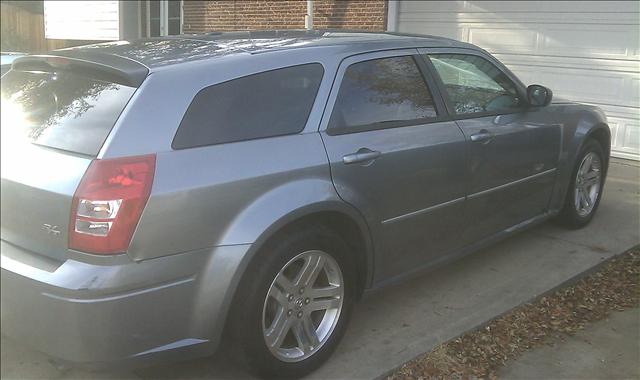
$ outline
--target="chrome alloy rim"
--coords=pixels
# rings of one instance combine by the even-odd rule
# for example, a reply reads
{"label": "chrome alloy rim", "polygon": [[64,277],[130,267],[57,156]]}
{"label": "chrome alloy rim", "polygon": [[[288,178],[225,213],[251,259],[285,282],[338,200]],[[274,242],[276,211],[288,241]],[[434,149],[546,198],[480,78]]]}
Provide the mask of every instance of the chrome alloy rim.
{"label": "chrome alloy rim", "polygon": [[344,299],[344,286],[343,275],[337,262],[327,253],[319,250],[312,250],[301,253],[289,261],[279,272],[271,284],[265,299],[262,317],[262,324],[264,340],[271,353],[280,360],[287,362],[299,362],[318,352],[330,337],[339,319]]}
{"label": "chrome alloy rim", "polygon": [[589,215],[593,209],[598,198],[601,187],[601,161],[598,155],[593,152],[589,152],[583,159],[577,172],[574,204],[578,215],[582,217]]}

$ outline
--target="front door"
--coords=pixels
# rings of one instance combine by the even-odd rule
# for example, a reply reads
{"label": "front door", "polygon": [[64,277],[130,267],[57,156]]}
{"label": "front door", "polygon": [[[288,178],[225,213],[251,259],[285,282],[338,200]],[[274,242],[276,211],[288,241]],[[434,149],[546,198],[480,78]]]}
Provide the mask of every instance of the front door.
{"label": "front door", "polygon": [[500,68],[486,57],[473,54],[441,53],[425,55],[436,72],[450,111],[463,131],[468,141],[468,164],[467,201],[465,213],[468,224],[465,235],[466,242],[471,243],[542,214],[546,211],[555,180],[556,168],[559,157],[561,128],[559,124],[545,120],[545,112],[527,106],[522,87],[518,85]]}
{"label": "front door", "polygon": [[454,121],[444,121],[444,103],[430,90],[435,87],[429,76],[425,82],[426,65],[414,49],[382,52],[350,57],[343,62],[338,72],[337,82],[329,99],[326,118],[323,122],[322,135],[330,161],[332,177],[340,197],[356,207],[366,218],[374,236],[376,248],[375,280],[381,280],[429,263],[444,252],[460,245],[460,227],[463,223],[465,168],[465,137]]}

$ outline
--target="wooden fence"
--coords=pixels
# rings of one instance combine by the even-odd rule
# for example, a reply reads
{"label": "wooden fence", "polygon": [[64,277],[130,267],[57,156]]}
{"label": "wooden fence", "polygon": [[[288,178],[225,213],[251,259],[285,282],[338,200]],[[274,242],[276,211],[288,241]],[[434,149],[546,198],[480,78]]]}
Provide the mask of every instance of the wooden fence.
{"label": "wooden fence", "polygon": [[66,40],[46,39],[44,31],[44,19],[43,14],[31,12],[15,5],[4,3],[0,3],[0,49],[4,52],[15,51],[19,52],[38,53],[44,52],[55,49],[89,43],[89,41]]}

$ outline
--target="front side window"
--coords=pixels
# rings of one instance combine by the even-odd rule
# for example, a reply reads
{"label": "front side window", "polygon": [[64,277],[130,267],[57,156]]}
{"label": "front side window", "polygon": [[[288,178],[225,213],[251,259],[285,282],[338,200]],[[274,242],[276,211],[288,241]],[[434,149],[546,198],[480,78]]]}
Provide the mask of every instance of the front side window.
{"label": "front side window", "polygon": [[461,115],[467,114],[489,112],[512,111],[521,107],[521,102],[515,84],[499,69],[489,61],[479,56],[458,54],[435,54],[428,55],[443,83],[449,99],[452,104],[456,114]]}
{"label": "front side window", "polygon": [[304,129],[323,75],[323,65],[314,63],[273,70],[232,80],[205,88],[198,93],[190,105],[182,120],[172,144],[174,149],[180,149],[299,133]]}
{"label": "front side window", "polygon": [[349,129],[357,127],[383,125],[393,126],[393,124],[405,125],[409,122],[431,118],[435,118],[437,114],[432,97],[422,76],[412,56],[401,56],[364,61],[350,65],[344,75],[330,120],[329,128],[340,128]]}

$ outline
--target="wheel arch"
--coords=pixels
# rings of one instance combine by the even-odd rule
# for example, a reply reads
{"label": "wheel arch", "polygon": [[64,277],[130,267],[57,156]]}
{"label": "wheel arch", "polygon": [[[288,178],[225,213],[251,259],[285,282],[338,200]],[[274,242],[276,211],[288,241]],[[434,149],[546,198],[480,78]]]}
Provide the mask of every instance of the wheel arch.
{"label": "wheel arch", "polygon": [[284,234],[289,234],[306,227],[319,224],[323,225],[340,235],[353,251],[356,266],[358,271],[358,290],[359,294],[370,284],[373,271],[373,245],[368,226],[360,213],[351,206],[341,201],[336,200],[319,202],[291,211],[274,222],[259,236],[253,244],[249,254],[245,256],[246,263],[240,276],[244,276],[252,261],[257,258],[260,251],[271,242]]}
{"label": "wheel arch", "polygon": [[611,148],[611,134],[610,129],[608,125],[604,123],[598,123],[588,132],[580,147],[579,151],[587,140],[591,138],[599,142],[601,146],[605,152],[605,158],[608,162],[610,158]]}
{"label": "wheel arch", "polygon": [[572,153],[569,168],[572,169],[576,164],[576,162],[585,144],[591,139],[596,140],[600,145],[604,151],[605,155],[604,159],[605,159],[604,171],[605,179],[608,169],[608,165],[610,160],[611,144],[611,133],[608,124],[602,121],[588,123],[591,124],[583,130],[582,133],[577,134],[579,137],[579,142]]}
{"label": "wheel arch", "polygon": [[371,284],[374,264],[373,244],[368,226],[359,212],[351,206],[340,200],[328,200],[311,204],[292,210],[275,221],[264,230],[252,245],[242,260],[233,285],[233,289],[229,289],[227,308],[222,329],[223,340],[231,339],[229,326],[237,301],[236,297],[243,281],[249,273],[253,264],[258,260],[264,247],[274,240],[279,238],[282,234],[293,233],[299,229],[320,223],[326,226],[342,236],[347,244],[354,249],[357,272],[357,296],[361,296],[365,288]]}
{"label": "wheel arch", "polygon": [[611,133],[604,112],[600,109],[596,107],[579,104],[572,104],[568,106],[569,114],[573,114],[573,116],[568,116],[568,121],[565,127],[562,139],[563,141],[558,168],[558,177],[554,196],[550,204],[550,212],[554,214],[558,213],[564,205],[569,186],[571,179],[571,174],[581,151],[585,143],[591,138],[596,139],[601,145],[605,153],[606,164],[604,168],[608,167],[611,145]]}

